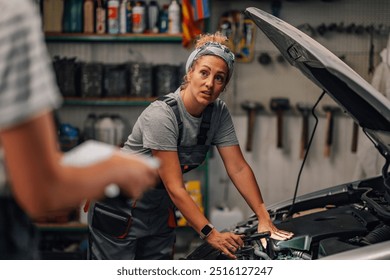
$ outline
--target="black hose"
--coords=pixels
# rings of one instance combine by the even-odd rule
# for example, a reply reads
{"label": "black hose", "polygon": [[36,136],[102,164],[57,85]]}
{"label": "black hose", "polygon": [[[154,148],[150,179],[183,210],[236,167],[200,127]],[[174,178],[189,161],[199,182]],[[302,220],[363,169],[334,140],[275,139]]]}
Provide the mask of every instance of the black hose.
{"label": "black hose", "polygon": [[385,241],[390,240],[390,227],[386,225],[384,225],[384,226],[376,228],[364,237],[361,242],[364,244],[368,245],[370,244],[374,244]]}
{"label": "black hose", "polygon": [[295,257],[302,258],[300,259],[307,260],[311,260],[312,258],[313,257],[309,254],[302,251],[292,250],[291,251],[292,255]]}

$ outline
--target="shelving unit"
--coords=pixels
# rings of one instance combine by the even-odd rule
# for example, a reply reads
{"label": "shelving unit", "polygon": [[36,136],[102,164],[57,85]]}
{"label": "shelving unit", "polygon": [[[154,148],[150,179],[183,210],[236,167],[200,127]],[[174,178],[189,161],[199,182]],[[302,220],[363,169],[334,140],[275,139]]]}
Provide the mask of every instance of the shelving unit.
{"label": "shelving unit", "polygon": [[143,34],[136,34],[132,33],[128,34],[119,34],[115,35],[111,34],[96,34],[74,33],[59,33],[47,32],[45,35],[46,42],[83,42],[98,43],[121,42],[130,42],[135,43],[139,42],[154,43],[181,43],[182,39],[182,34]]}
{"label": "shelving unit", "polygon": [[69,106],[147,106],[157,98],[139,98],[135,97],[113,98],[93,98],[71,97],[65,97],[64,100],[64,105]]}

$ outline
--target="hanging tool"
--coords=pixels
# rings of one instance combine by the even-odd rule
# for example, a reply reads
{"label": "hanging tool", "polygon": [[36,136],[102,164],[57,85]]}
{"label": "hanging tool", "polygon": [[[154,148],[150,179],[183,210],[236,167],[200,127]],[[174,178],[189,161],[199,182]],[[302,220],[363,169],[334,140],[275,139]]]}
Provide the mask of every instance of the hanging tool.
{"label": "hanging tool", "polygon": [[248,118],[247,136],[246,147],[246,151],[252,151],[252,145],[254,126],[255,122],[256,114],[258,111],[263,110],[263,106],[261,103],[253,101],[246,101],[241,104],[242,109],[243,109],[247,112]]}
{"label": "hanging tool", "polygon": [[308,143],[309,122],[309,115],[311,111],[312,106],[306,104],[300,103],[299,102],[296,106],[299,112],[301,113],[302,117],[302,131],[301,136],[300,155],[300,159],[303,159],[304,157],[305,152],[307,151]]}
{"label": "hanging tool", "polygon": [[325,157],[329,157],[333,140],[334,114],[338,112],[341,109],[338,107],[329,105],[325,105],[324,104],[323,109],[326,113],[327,122],[326,137],[325,143],[324,154]]}
{"label": "hanging tool", "polygon": [[370,39],[369,59],[369,65],[368,72],[369,74],[373,74],[375,68],[374,63],[374,42],[373,44],[374,38],[374,29],[372,25],[369,29]]}
{"label": "hanging tool", "polygon": [[290,106],[289,99],[285,98],[272,98],[270,102],[270,106],[271,110],[275,112],[277,116],[277,147],[279,148],[283,148],[283,116],[284,112],[290,109]]}
{"label": "hanging tool", "polygon": [[354,121],[353,126],[352,138],[351,151],[352,153],[356,153],[358,144],[358,139],[359,125],[355,122]]}

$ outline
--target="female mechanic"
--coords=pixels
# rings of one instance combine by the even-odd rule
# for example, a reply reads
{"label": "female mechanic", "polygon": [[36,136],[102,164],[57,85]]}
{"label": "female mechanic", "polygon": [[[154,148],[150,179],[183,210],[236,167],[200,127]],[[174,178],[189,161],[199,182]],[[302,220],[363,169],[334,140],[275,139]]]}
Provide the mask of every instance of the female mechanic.
{"label": "female mechanic", "polygon": [[[182,85],[176,91],[158,99],[145,109],[138,119],[124,146],[122,151],[156,157],[162,162],[159,171],[161,182],[155,189],[149,191],[139,200],[130,200],[125,203],[95,203],[89,211],[90,241],[90,259],[171,259],[174,253],[175,231],[174,205],[178,208],[196,232],[212,246],[233,259],[235,251],[244,244],[241,237],[230,232],[219,232],[202,213],[185,189],[182,173],[201,165],[211,145],[216,145],[231,180],[258,218],[258,232],[270,231],[272,239],[285,240],[292,237],[292,233],[280,230],[274,226],[265,207],[258,184],[252,170],[244,158],[239,145],[231,117],[227,107],[219,97],[226,87],[232,75],[234,66],[234,54],[226,47],[227,38],[218,32],[214,34],[205,34],[199,37],[194,50],[187,59],[186,72]],[[127,216],[132,216],[132,223],[127,225],[120,222]]]}

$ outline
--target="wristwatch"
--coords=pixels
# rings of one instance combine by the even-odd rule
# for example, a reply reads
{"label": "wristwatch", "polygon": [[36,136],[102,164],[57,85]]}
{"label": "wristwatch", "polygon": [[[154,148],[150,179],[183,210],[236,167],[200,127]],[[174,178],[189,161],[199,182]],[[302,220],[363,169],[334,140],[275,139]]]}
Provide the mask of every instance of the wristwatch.
{"label": "wristwatch", "polygon": [[212,224],[208,224],[206,225],[201,229],[200,234],[200,238],[204,240],[205,239],[210,235],[214,227]]}

